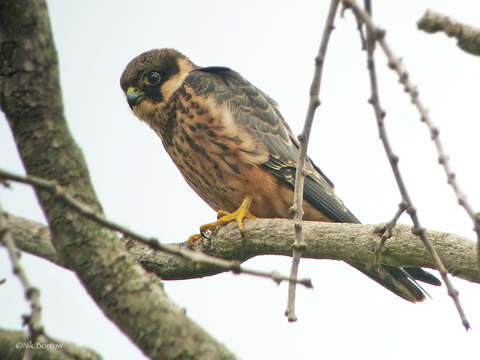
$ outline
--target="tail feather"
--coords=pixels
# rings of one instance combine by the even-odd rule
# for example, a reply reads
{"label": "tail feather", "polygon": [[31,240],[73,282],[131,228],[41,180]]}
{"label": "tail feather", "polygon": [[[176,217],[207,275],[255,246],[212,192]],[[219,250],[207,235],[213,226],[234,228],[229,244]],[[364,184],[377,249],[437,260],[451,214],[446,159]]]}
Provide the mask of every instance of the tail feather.
{"label": "tail feather", "polygon": [[418,285],[413,277],[411,279],[407,272],[401,268],[384,265],[378,266],[369,266],[362,264],[349,264],[351,265],[392,292],[406,300],[412,302],[420,302],[426,299],[423,289]]}
{"label": "tail feather", "polygon": [[442,285],[441,284],[440,280],[433,275],[427,272],[420,268],[408,267],[404,267],[403,269],[411,276],[415,279],[432,285],[438,286]]}
{"label": "tail feather", "polygon": [[[349,263],[354,267],[392,292],[406,300],[412,302],[419,302],[425,299],[426,291],[415,281],[418,280],[434,285],[442,285],[436,277],[420,268],[408,267],[394,267],[385,265],[375,266],[371,266],[363,264],[357,264]],[[320,181],[314,176],[306,176],[304,186],[304,199],[333,222],[352,223],[361,223],[345,206],[338,197],[333,194],[333,185],[330,180],[326,178],[320,170],[312,163],[314,169],[318,171],[317,176],[323,178],[331,187],[331,192],[326,189],[325,184]],[[287,184],[293,191],[295,179],[294,177],[286,177],[284,172],[279,171],[279,166],[286,166],[277,160],[271,159],[264,164],[272,173]]]}

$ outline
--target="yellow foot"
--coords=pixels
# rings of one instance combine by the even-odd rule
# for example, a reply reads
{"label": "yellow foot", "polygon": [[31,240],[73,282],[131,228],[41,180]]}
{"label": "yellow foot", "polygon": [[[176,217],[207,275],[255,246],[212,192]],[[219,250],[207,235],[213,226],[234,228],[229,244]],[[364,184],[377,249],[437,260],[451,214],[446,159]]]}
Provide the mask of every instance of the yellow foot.
{"label": "yellow foot", "polygon": [[200,234],[196,234],[189,237],[188,242],[193,246],[194,242],[201,238],[204,233],[208,230],[213,231],[218,227],[226,224],[232,221],[236,220],[238,226],[243,236],[244,232],[243,219],[254,218],[256,217],[248,212],[252,202],[252,198],[250,196],[246,196],[237,210],[231,213],[223,210],[219,210],[217,214],[217,221],[200,226]]}
{"label": "yellow foot", "polygon": [[203,237],[202,236],[201,234],[193,234],[195,235],[191,235],[188,239],[189,240],[187,240],[190,245],[193,246],[195,241],[196,241]]}

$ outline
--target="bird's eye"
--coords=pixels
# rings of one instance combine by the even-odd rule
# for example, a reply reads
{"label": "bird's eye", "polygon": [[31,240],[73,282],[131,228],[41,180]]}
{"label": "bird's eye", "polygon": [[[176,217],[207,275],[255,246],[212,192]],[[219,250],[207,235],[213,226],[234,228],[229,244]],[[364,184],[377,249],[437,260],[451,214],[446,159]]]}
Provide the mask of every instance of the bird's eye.
{"label": "bird's eye", "polygon": [[154,85],[158,84],[161,79],[161,77],[159,73],[157,72],[150,72],[145,76],[144,81],[147,85]]}

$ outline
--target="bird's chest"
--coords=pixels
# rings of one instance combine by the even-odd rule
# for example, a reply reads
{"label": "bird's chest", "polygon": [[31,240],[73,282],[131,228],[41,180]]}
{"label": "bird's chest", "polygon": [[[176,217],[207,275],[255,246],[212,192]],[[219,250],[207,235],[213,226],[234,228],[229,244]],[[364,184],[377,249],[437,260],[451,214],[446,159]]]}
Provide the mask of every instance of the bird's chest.
{"label": "bird's chest", "polygon": [[168,128],[168,141],[163,141],[167,151],[189,185],[215,210],[222,209],[233,212],[240,204],[248,186],[248,180],[245,176],[245,170],[254,166],[252,162],[252,154],[248,154],[250,148],[248,138],[236,126],[229,112],[202,99],[187,94],[175,100],[171,121]]}

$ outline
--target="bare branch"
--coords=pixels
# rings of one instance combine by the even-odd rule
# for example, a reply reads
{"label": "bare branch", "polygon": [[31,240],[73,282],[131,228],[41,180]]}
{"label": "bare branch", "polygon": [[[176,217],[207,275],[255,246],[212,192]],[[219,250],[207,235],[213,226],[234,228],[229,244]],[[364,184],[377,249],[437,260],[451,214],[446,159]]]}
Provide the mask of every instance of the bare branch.
{"label": "bare branch", "polygon": [[406,91],[410,94],[412,101],[416,106],[422,116],[423,121],[428,121],[423,117],[428,115],[426,110],[420,102],[417,89],[412,84],[409,79],[408,74],[398,58],[394,56],[385,39],[385,31],[377,27],[372,21],[368,13],[364,11],[352,0],[343,0],[345,6],[351,8],[355,16],[367,26],[367,32],[368,66],[372,91],[372,95],[370,102],[374,108],[380,136],[392,168],[402,199],[406,206],[406,210],[410,217],[414,226],[412,232],[420,237],[425,246],[434,260],[438,270],[456,307],[464,327],[468,330],[470,326],[459,300],[458,295],[458,291],[454,288],[447,275],[448,271],[443,264],[434,247],[425,234],[425,230],[421,225],[416,211],[411,200],[400,172],[398,165],[399,159],[393,152],[389,143],[383,122],[385,115],[384,111],[380,108],[373,55],[373,42],[378,42],[389,59],[389,66],[396,71]]}
{"label": "bare branch", "polygon": [[[196,251],[202,251],[214,256],[242,262],[259,255],[277,255],[290,256],[292,243],[294,238],[293,220],[285,219],[250,219],[245,221],[247,232],[243,238],[237,227],[227,224],[211,234],[210,240],[199,240],[195,245]],[[381,239],[380,235],[384,230],[386,224],[374,225],[331,223],[304,221],[304,236],[309,245],[304,254],[307,258],[322,259],[345,260],[354,263],[375,264],[375,251]],[[166,280],[175,280],[197,278],[216,274],[224,271],[216,267],[193,263],[181,258],[154,250],[133,239],[126,239],[126,247],[130,254],[147,270]],[[480,271],[476,265],[476,250],[474,242],[458,235],[426,230],[426,235],[438,251],[440,256],[453,275],[472,282],[480,283]],[[381,263],[389,266],[435,267],[434,263],[421,241],[412,232],[412,227],[398,223],[392,231],[392,236],[382,250]],[[51,261],[55,260],[56,254],[50,243],[51,234],[47,226],[13,215],[9,213],[6,222],[19,249]],[[184,242],[172,245],[183,249],[188,245]],[[61,263],[56,264],[68,268]]]}
{"label": "bare branch", "polygon": [[[40,301],[40,291],[32,285],[29,280],[20,262],[20,254],[16,248],[8,227],[4,224],[2,207],[0,203],[0,242],[4,243],[11,262],[13,272],[18,278],[25,291],[25,296],[29,303],[31,311],[30,315],[24,315],[24,324],[28,326],[29,340],[34,343],[37,342],[39,336],[44,333],[41,317],[41,313],[42,309]],[[24,350],[24,359],[31,359],[33,349],[27,346]]]}
{"label": "bare branch", "polygon": [[[449,158],[446,154],[439,135],[440,131],[431,118],[428,111],[421,101],[419,95],[417,87],[411,82],[410,77],[399,58],[394,55],[390,47],[383,36],[377,39],[388,59],[388,64],[391,69],[397,73],[400,82],[404,87],[405,92],[409,94],[412,102],[417,109],[420,115],[420,120],[427,126],[437,151],[438,155],[438,162],[443,168],[447,179],[447,183],[451,186],[457,198],[458,204],[463,207],[467,214],[472,220],[477,238],[478,254],[479,258],[478,261],[480,265],[480,213],[474,211],[468,201],[466,196],[460,188],[456,179],[456,174],[450,167],[449,162]],[[371,21],[371,19],[360,12],[356,15],[361,17],[367,26],[373,29],[378,29]],[[352,8],[355,12],[358,7],[354,6]],[[350,1],[345,2],[350,3]]]}
{"label": "bare branch", "polygon": [[407,208],[405,203],[402,201],[399,205],[397,211],[391,221],[387,223],[384,230],[382,231],[381,240],[375,252],[376,261],[376,264],[380,264],[380,258],[381,252],[385,243],[392,235],[392,231],[397,222],[402,214],[404,213]]}
{"label": "bare branch", "polygon": [[45,332],[42,324],[41,315],[42,307],[40,301],[40,291],[36,288],[32,286],[20,262],[20,253],[17,249],[9,228],[8,223],[4,219],[4,214],[0,203],[0,243],[4,244],[6,248],[12,264],[13,273],[18,277],[24,289],[26,299],[30,302],[31,311],[30,315],[23,315],[23,322],[28,328],[28,336],[23,343],[17,343],[15,349],[20,351],[24,351],[23,360],[31,360],[35,350],[44,349],[49,350],[53,349],[61,353],[61,358],[72,359],[77,359],[76,352],[70,353],[71,347],[65,348]]}
{"label": "bare branch", "polygon": [[[340,0],[332,0],[330,6],[321,41],[317,55],[315,59],[315,69],[310,91],[310,98],[304,127],[299,139],[300,144],[295,179],[294,198],[294,202],[290,210],[294,216],[295,224],[295,241],[292,246],[293,250],[290,278],[297,279],[298,273],[298,269],[303,250],[306,246],[303,236],[302,230],[304,178],[305,176],[304,166],[306,159],[308,146],[314,115],[317,108],[320,104],[319,98],[321,79],[324,61],[330,36],[334,28],[333,24]],[[297,320],[295,313],[295,303],[296,285],[293,281],[289,283],[287,306],[285,315],[291,323]]]}
{"label": "bare branch", "polygon": [[441,31],[450,37],[455,37],[457,40],[457,44],[459,48],[471,54],[480,56],[480,29],[458,22],[446,16],[428,9],[421,19],[417,23],[418,28],[428,33],[433,33]]}
{"label": "bare branch", "polygon": [[186,249],[184,249],[167,244],[162,244],[157,238],[149,238],[137,233],[122,225],[112,221],[88,206],[76,200],[65,191],[65,189],[59,186],[54,182],[31,176],[22,176],[0,169],[0,178],[6,179],[35,186],[41,189],[49,192],[58,199],[63,201],[69,206],[77,211],[84,216],[112,230],[117,231],[136,240],[153,249],[183,258],[197,264],[205,264],[219,268],[224,271],[230,271],[237,274],[245,274],[272,279],[277,283],[284,281],[301,284],[309,288],[313,287],[310,279],[304,279],[290,278],[282,275],[274,271],[267,272],[245,268],[235,261],[229,261]]}

